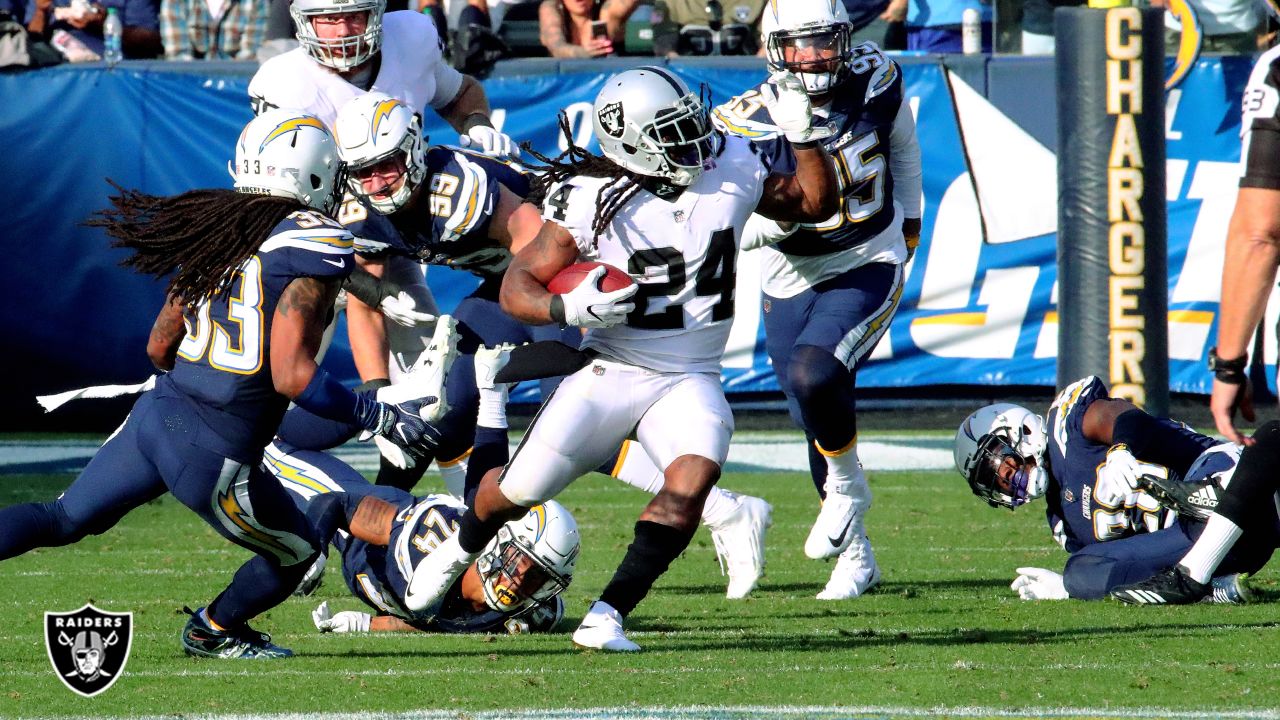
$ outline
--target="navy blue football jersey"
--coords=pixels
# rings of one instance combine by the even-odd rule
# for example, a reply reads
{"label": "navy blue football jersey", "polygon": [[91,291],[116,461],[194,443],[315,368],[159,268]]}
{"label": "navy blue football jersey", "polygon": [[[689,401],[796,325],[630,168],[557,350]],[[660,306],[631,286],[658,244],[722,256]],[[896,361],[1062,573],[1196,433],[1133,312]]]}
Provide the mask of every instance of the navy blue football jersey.
{"label": "navy blue football jersey", "polygon": [[[1157,530],[1172,521],[1172,516],[1146,493],[1136,493],[1123,504],[1113,507],[1097,501],[1095,489],[1099,481],[1099,470],[1106,462],[1109,445],[1093,441],[1085,436],[1083,428],[1085,413],[1094,402],[1110,397],[1107,388],[1098,377],[1088,377],[1070,385],[1059,394],[1052,405],[1047,418],[1049,484],[1046,492],[1047,518],[1056,540],[1070,553],[1088,545]],[[1205,450],[1214,445],[1214,441],[1170,420],[1160,419],[1165,423],[1191,438]]]}
{"label": "navy blue football jersey", "polygon": [[[799,230],[774,246],[781,252],[799,256],[825,255],[855,247],[885,231],[894,220],[893,183],[889,167],[892,126],[903,102],[902,73],[895,62],[883,54],[873,42],[853,47],[848,78],[837,88],[828,107],[815,110],[814,122],[828,122],[836,132],[821,142],[833,157],[842,196],[838,213],[826,222],[801,225]],[[768,158],[772,174],[794,172],[794,157],[789,145],[773,123],[757,86],[715,109],[712,120],[724,131],[749,138],[759,144],[761,156]]]}
{"label": "navy blue football jersey", "polygon": [[175,366],[165,377],[165,384],[187,396],[202,419],[221,439],[214,448],[240,461],[255,461],[274,433],[290,401],[275,390],[270,367],[270,339],[275,310],[284,289],[297,277],[343,280],[353,269],[353,237],[335,221],[315,211],[298,211],[281,221],[262,245],[237,271],[229,290],[186,312],[187,333],[178,348]]}

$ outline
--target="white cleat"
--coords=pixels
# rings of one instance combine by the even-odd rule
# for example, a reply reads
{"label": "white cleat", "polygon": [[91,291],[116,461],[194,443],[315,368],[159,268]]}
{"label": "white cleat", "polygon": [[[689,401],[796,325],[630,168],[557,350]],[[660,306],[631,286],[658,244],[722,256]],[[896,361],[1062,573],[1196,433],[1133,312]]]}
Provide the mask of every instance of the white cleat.
{"label": "white cleat", "polygon": [[393,385],[377,390],[376,397],[380,402],[400,403],[425,397],[436,397],[437,401],[429,406],[423,405],[421,417],[428,422],[436,422],[450,410],[445,389],[449,374],[456,359],[459,336],[456,331],[457,322],[451,315],[441,315],[436,321],[435,329],[426,349],[403,379]]}
{"label": "white cleat", "polygon": [[772,524],[772,506],[761,498],[739,495],[738,509],[725,521],[715,528],[711,528],[711,534],[722,572],[728,575],[729,581],[726,595],[727,599],[743,599],[754,589],[765,572],[765,533]]}
{"label": "white cleat", "polygon": [[865,476],[860,472],[855,478],[841,482],[826,481],[826,496],[819,514],[805,544],[805,555],[812,559],[824,559],[838,556],[848,547],[854,537],[865,534],[862,523],[862,517],[871,504],[872,495]]}
{"label": "white cleat", "polygon": [[878,585],[881,579],[881,573],[868,538],[864,535],[859,535],[853,539],[846,550],[841,553],[830,578],[824,589],[815,597],[820,600],[836,600],[855,599]]}
{"label": "white cleat", "polygon": [[476,383],[478,389],[494,389],[496,384],[496,376],[509,362],[511,351],[516,347],[508,342],[491,348],[483,346],[479,347],[474,356]]}
{"label": "white cleat", "polygon": [[438,604],[456,581],[481,553],[467,553],[460,547],[458,535],[454,534],[421,560],[414,569],[404,597],[406,609],[416,613]]}
{"label": "white cleat", "polygon": [[596,601],[573,634],[572,641],[576,646],[585,649],[596,649],[615,652],[633,652],[641,650],[640,646],[626,638],[622,629],[622,618],[613,607],[603,601]]}

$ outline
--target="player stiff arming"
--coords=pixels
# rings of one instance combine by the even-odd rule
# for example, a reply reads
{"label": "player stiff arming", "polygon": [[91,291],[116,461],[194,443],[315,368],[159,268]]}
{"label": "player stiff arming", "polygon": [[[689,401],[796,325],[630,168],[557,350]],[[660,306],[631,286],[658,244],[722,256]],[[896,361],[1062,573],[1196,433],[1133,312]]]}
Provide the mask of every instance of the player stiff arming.
{"label": "player stiff arming", "polygon": [[[829,155],[813,141],[823,134],[812,128],[809,100],[795,76],[781,75],[765,94],[795,151],[796,173],[776,175],[750,142],[713,131],[704,101],[667,70],[645,66],[610,77],[594,104],[594,129],[607,161],[571,146],[566,163],[555,162],[545,178],[544,226],[534,241],[515,256],[500,291],[503,309],[525,322],[574,324],[590,328],[582,344],[595,360],[568,378],[545,404],[507,468],[487,474],[457,534],[416,568],[405,600],[408,608],[424,608],[445,592],[504,522],[551,498],[607,457],[633,431],[664,475],[664,485],[636,522],[634,540],[614,577],[574,635],[576,645],[609,650],[638,650],[622,633],[621,623],[690,541],[707,494],[719,477],[734,423],[718,377],[732,318],[735,258],[742,227],[753,210],[785,221],[811,221],[831,215],[836,203],[834,170]],[[545,286],[560,270],[580,260],[598,260],[624,269],[639,284],[608,293],[597,290],[593,275],[569,293],[553,296]]]}

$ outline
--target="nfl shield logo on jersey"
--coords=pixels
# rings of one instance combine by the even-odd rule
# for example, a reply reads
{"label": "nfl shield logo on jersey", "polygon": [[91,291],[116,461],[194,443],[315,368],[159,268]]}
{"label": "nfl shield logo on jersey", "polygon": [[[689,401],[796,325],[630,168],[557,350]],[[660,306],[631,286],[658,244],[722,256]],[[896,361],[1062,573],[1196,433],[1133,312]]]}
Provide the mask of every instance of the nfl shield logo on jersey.
{"label": "nfl shield logo on jersey", "polygon": [[611,136],[617,138],[621,138],[624,132],[623,108],[621,102],[615,102],[607,105],[600,110],[598,114],[599,121],[603,129]]}
{"label": "nfl shield logo on jersey", "polygon": [[132,612],[114,613],[101,611],[89,604],[75,611],[63,613],[45,612],[45,640],[47,652],[56,674],[69,689],[86,697],[92,697],[106,690],[118,679],[124,668],[131,649],[132,627]]}

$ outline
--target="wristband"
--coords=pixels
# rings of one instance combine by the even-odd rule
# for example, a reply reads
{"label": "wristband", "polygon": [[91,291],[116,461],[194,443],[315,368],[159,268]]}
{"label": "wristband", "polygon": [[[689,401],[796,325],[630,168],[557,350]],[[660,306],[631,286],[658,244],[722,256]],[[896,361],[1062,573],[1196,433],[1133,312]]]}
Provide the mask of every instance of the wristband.
{"label": "wristband", "polygon": [[462,125],[462,134],[467,134],[473,127],[486,127],[495,129],[490,118],[487,114],[480,112],[473,112],[464,119]]}
{"label": "wristband", "polygon": [[310,381],[302,393],[292,399],[295,404],[320,417],[349,423],[355,420],[358,398],[353,392],[345,387],[324,369],[317,367]]}
{"label": "wristband", "polygon": [[553,322],[557,323],[562,327],[567,326],[564,303],[563,298],[558,294],[553,294],[550,301],[549,314]]}
{"label": "wristband", "polygon": [[790,144],[795,149],[816,149],[820,144],[816,141],[811,141],[797,142],[791,141]]}
{"label": "wristband", "polygon": [[1244,372],[1248,360],[1247,355],[1235,359],[1227,360],[1218,356],[1216,346],[1209,351],[1208,362],[1208,367],[1214,374],[1216,379],[1227,384],[1240,385],[1246,381],[1246,376]]}
{"label": "wristband", "polygon": [[358,267],[343,281],[343,287],[350,294],[371,308],[377,308],[385,297],[395,296],[397,288],[363,269]]}

